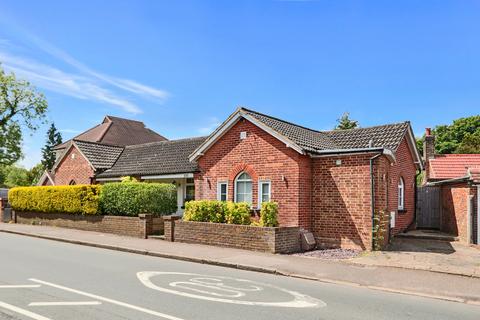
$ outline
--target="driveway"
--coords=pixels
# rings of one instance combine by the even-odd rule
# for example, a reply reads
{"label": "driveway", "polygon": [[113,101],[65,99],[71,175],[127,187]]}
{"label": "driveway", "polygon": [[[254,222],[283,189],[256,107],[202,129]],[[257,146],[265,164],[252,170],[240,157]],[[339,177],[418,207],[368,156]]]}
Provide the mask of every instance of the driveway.
{"label": "driveway", "polygon": [[458,274],[468,276],[480,277],[480,250],[457,242],[423,239],[404,238],[396,237],[387,251],[366,253],[349,260],[350,262],[364,265],[400,267],[414,269],[426,270]]}

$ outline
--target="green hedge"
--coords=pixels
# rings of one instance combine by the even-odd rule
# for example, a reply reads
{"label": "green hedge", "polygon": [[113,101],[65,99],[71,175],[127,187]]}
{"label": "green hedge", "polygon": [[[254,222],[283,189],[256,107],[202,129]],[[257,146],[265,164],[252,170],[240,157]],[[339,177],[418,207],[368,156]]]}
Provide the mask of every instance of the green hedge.
{"label": "green hedge", "polygon": [[261,226],[270,227],[276,227],[279,225],[278,220],[278,204],[275,202],[263,202],[262,205],[260,215],[260,220],[259,222]]}
{"label": "green hedge", "polygon": [[149,183],[121,182],[123,183],[110,183],[103,185],[100,201],[101,209],[102,213],[108,215],[115,215],[136,216],[142,213],[149,213],[157,216],[171,214],[177,211],[177,197],[176,188],[173,184]]}
{"label": "green hedge", "polygon": [[9,189],[8,199],[13,209],[19,211],[31,211],[47,213],[61,213],[84,214],[97,214],[99,205],[99,194],[101,190],[101,186],[97,185],[78,185],[74,186],[50,186],[20,187]]}
{"label": "green hedge", "polygon": [[215,200],[198,200],[196,201],[188,201],[186,204],[183,220],[188,221],[210,222],[217,223],[241,224],[246,225],[251,224],[250,209],[249,204],[244,202],[240,203],[228,202],[223,202]]}

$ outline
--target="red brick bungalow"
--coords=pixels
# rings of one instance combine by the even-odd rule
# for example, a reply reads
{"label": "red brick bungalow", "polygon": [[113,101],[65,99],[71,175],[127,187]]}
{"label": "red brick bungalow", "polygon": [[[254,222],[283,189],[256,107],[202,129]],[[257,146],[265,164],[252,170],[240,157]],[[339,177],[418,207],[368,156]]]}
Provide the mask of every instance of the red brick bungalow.
{"label": "red brick bungalow", "polygon": [[198,170],[194,175],[196,199],[213,199],[250,202],[254,208],[260,207],[262,201],[272,200],[279,203],[279,225],[298,226],[313,232],[319,247],[345,247],[361,249],[370,249],[372,245],[372,211],[390,211],[394,217],[393,233],[404,231],[414,222],[416,173],[423,169],[409,122],[366,128],[337,131],[316,131],[244,108],[239,108],[190,155],[190,161],[198,163]]}
{"label": "red brick bungalow", "polygon": [[425,170],[424,182],[427,188],[440,188],[439,197],[440,205],[437,214],[438,221],[432,221],[432,227],[459,237],[460,242],[475,244],[480,244],[480,154],[445,154],[443,155],[435,154],[435,137],[431,134],[431,130],[427,127],[424,146]]}
{"label": "red brick bungalow", "polygon": [[422,166],[409,122],[340,131],[319,131],[310,129],[244,108],[239,108],[208,137],[134,144],[120,147],[100,141],[80,141],[73,139],[62,154],[55,168],[55,184],[67,184],[72,180],[79,183],[118,181],[122,176],[134,176],[141,180],[174,183],[177,187],[179,213],[186,199],[213,199],[250,202],[253,208],[259,208],[262,201],[275,201],[279,203],[279,221],[282,226],[298,226],[313,233],[319,247],[337,247],[367,249],[372,248],[372,212],[385,211],[394,215],[392,232],[397,233],[406,229],[414,222],[415,210],[415,179]]}

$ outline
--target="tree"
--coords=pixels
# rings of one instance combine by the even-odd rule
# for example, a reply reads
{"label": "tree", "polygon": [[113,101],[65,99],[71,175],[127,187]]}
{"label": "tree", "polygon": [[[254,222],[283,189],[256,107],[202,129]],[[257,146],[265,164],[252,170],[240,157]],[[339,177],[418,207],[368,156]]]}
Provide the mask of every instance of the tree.
{"label": "tree", "polygon": [[40,163],[36,165],[29,170],[27,175],[28,177],[29,185],[36,185],[41,177],[45,169],[41,162]]}
{"label": "tree", "polygon": [[43,156],[42,163],[43,167],[47,170],[51,170],[56,160],[56,156],[53,148],[57,145],[62,143],[62,137],[60,132],[56,128],[53,122],[47,132],[47,140],[45,145],[42,149],[42,158]]}
{"label": "tree", "polygon": [[467,154],[476,154],[480,153],[480,130],[477,130],[475,133],[471,134],[472,133],[467,133],[464,137],[462,141],[456,150],[456,153]]}
{"label": "tree", "polygon": [[10,166],[6,168],[6,172],[4,184],[7,188],[11,188],[19,186],[27,186],[31,185],[31,181],[30,183],[28,175],[28,171],[27,169],[14,166]]}
{"label": "tree", "polygon": [[6,74],[0,64],[0,165],[9,165],[20,159],[22,155],[21,149],[22,135],[21,127],[23,126],[33,131],[37,129],[40,121],[44,119],[48,104],[43,94],[38,92],[28,81],[18,80],[13,73]]}
{"label": "tree", "polygon": [[358,121],[354,120],[351,120],[349,116],[350,116],[348,112],[346,112],[340,117],[342,118],[337,119],[337,125],[335,128],[335,130],[340,130],[353,129],[359,127],[359,125]]}
{"label": "tree", "polygon": [[[460,118],[454,121],[449,125],[438,125],[432,130],[432,134],[435,135],[435,152],[438,154],[463,153],[480,153],[479,141],[480,139],[480,115],[476,115],[470,117]],[[417,139],[417,146],[419,147],[419,151],[423,151],[423,144],[425,136],[421,138]]]}

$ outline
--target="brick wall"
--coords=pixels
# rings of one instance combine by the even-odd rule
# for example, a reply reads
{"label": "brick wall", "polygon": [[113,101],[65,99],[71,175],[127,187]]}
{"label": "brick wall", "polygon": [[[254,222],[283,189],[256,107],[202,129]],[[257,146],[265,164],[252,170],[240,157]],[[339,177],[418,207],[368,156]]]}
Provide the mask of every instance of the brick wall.
{"label": "brick wall", "polygon": [[[367,250],[371,248],[371,234],[372,230],[371,213],[371,200],[369,159],[375,154],[361,154],[344,156],[313,158],[313,188],[312,198],[313,220],[313,232],[319,247],[326,248],[340,247]],[[338,160],[342,161],[340,165],[336,164]]]}
{"label": "brick wall", "polygon": [[141,217],[109,216],[93,215],[79,215],[56,213],[17,212],[15,212],[15,219],[16,223],[52,226],[75,229],[87,231],[91,231],[116,234],[126,236],[144,238],[151,233],[151,225],[152,219],[150,215],[144,215]]}
{"label": "brick wall", "polygon": [[[174,241],[190,243],[211,245],[250,250],[277,253],[285,253],[298,252],[300,248],[299,227],[290,227],[268,228],[252,226],[226,224],[202,222],[195,222],[178,220],[174,222]],[[171,221],[167,221],[165,228],[167,241],[167,229],[171,229]]]}
{"label": "brick wall", "polygon": [[[271,180],[271,199],[279,203],[279,221],[281,226],[299,226],[310,229],[311,194],[310,190],[311,182],[311,163],[308,157],[300,154],[261,129],[246,120],[241,120],[220,138],[198,161],[200,170],[195,176],[196,199],[217,199],[217,182],[228,181],[228,200],[234,200],[234,181],[237,175],[243,171],[249,173],[253,181],[253,204],[256,208],[258,204],[258,179]],[[247,132],[247,138],[243,140],[240,139],[240,132]]]}
{"label": "brick wall", "polygon": [[[395,155],[396,157],[396,162],[391,166],[389,174],[390,187],[389,188],[389,211],[396,211],[396,225],[394,229],[394,234],[404,231],[414,221],[415,205],[415,199],[416,169],[406,138],[405,138],[399,146]],[[404,179],[405,193],[404,210],[400,211],[398,209],[398,185],[400,177]]]}
{"label": "brick wall", "polygon": [[55,171],[55,185],[68,185],[73,180],[77,184],[91,184],[91,179],[94,175],[94,171],[88,162],[74,145],[67,153],[57,167]]}
{"label": "brick wall", "polygon": [[[474,196],[474,200],[476,200],[476,188],[468,186],[465,182],[464,184],[448,185],[441,186],[441,204],[442,210],[441,215],[442,219],[441,223],[442,231],[458,236],[460,241],[466,243],[468,242],[467,230],[469,221],[468,220],[468,203],[470,196]],[[476,217],[475,211],[476,207],[474,205],[473,209],[474,217]],[[476,230],[474,227],[471,232],[476,235]]]}

